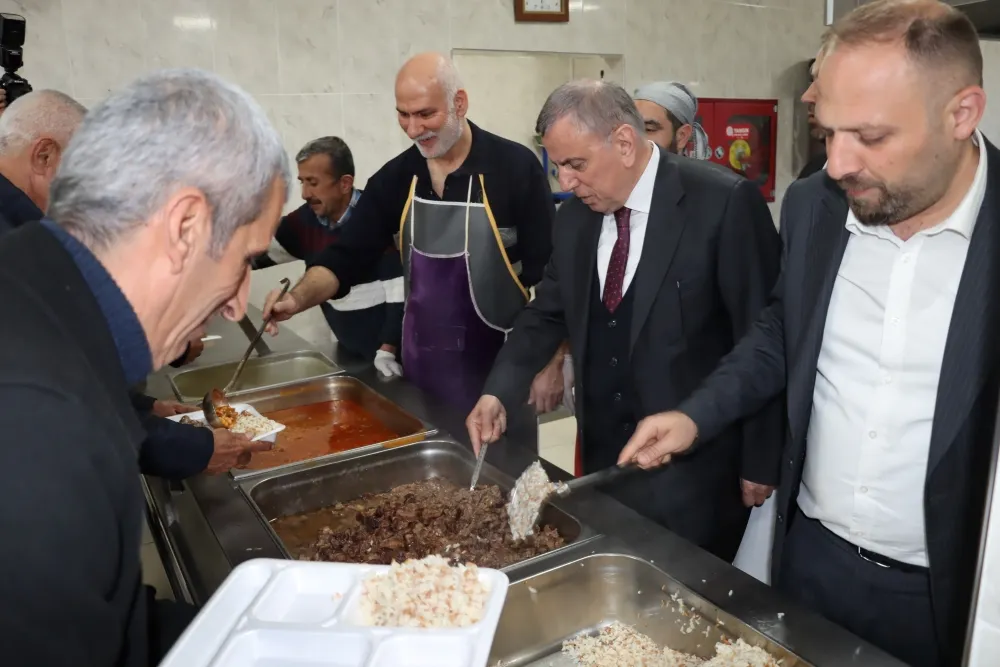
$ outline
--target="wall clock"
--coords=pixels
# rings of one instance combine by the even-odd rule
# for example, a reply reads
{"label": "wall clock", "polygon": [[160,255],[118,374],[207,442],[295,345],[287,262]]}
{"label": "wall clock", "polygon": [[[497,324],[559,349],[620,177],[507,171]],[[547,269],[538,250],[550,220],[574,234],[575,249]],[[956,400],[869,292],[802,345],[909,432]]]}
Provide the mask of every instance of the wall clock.
{"label": "wall clock", "polygon": [[515,21],[520,22],[569,22],[569,0],[514,0]]}

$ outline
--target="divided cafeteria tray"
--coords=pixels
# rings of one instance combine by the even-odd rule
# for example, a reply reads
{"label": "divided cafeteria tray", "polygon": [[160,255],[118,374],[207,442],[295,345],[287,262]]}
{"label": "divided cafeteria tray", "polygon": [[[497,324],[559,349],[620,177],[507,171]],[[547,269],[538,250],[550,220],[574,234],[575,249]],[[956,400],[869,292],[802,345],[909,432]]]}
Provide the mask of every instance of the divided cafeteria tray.
{"label": "divided cafeteria tray", "polygon": [[485,667],[503,607],[509,582],[506,575],[496,570],[479,568],[479,579],[491,590],[482,621],[464,628],[428,629],[360,626],[357,621],[362,580],[389,571],[386,566],[257,559],[246,562],[234,569],[171,650],[159,667],[301,667],[323,665],[327,667]]}

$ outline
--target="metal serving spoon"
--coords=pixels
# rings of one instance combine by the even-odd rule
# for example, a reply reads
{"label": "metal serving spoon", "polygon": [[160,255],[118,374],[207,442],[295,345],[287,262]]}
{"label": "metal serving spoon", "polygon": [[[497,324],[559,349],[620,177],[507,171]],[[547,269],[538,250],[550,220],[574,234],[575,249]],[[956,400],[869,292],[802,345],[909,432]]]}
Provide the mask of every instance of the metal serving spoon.
{"label": "metal serving spoon", "polygon": [[[233,390],[250,356],[261,338],[270,318],[263,321],[237,367],[229,383],[221,390],[215,388],[206,393],[202,400],[201,405],[206,421],[214,429],[225,428],[218,417],[216,407],[224,407],[229,405],[227,394]],[[291,284],[288,278],[282,278],[280,283],[283,287],[276,301],[280,301],[290,288]]]}
{"label": "metal serving spoon", "polygon": [[[550,482],[539,464],[533,464],[519,477],[511,494],[507,510],[511,524],[512,534],[515,539],[521,539],[533,533],[544,507],[554,497],[564,498],[575,492],[604,485],[639,470],[639,466],[632,461],[624,465],[616,465],[600,471],[565,482]],[[530,487],[536,485],[535,490]]]}

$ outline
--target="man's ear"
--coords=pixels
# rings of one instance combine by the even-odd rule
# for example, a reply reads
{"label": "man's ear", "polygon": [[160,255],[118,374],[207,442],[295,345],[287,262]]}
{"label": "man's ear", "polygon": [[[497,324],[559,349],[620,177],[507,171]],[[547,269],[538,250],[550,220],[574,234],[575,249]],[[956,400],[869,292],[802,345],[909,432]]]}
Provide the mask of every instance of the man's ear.
{"label": "man's ear", "polygon": [[457,91],[454,99],[456,115],[457,114],[459,118],[465,118],[467,115],[469,107],[469,102],[467,93],[463,88]]}
{"label": "man's ear", "polygon": [[167,246],[167,255],[170,259],[172,271],[176,274],[182,272],[186,264],[194,260],[198,253],[207,251],[211,242],[212,220],[210,207],[203,193],[199,189],[189,187],[180,189],[171,196],[155,216]]}
{"label": "man's ear", "polygon": [[683,153],[683,152],[691,138],[693,133],[693,126],[686,124],[677,129],[675,136],[675,145],[676,143],[678,153]]}
{"label": "man's ear", "polygon": [[345,193],[353,190],[354,176],[350,175],[345,175],[341,177],[340,182],[342,188]]}
{"label": "man's ear", "polygon": [[43,137],[35,142],[32,146],[30,157],[31,169],[33,173],[40,175],[44,175],[52,173],[58,166],[61,156],[62,149],[60,145],[51,138]]}

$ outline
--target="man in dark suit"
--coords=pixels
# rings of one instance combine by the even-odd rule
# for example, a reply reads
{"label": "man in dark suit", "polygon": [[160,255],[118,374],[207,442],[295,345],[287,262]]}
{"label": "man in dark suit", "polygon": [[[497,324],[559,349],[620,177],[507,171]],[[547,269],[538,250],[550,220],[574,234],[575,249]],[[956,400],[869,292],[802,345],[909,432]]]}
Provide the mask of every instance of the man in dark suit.
{"label": "man in dark suit", "polygon": [[[658,148],[645,137],[642,117],[625,89],[607,82],[585,81],[568,83],[550,94],[536,125],[551,159],[558,165],[561,185],[576,196],[560,207],[555,228],[555,248],[535,298],[520,315],[491,372],[483,396],[466,422],[474,446],[496,439],[504,429],[507,411],[523,402],[532,378],[545,364],[561,341],[569,339],[575,365],[577,416],[582,442],[582,467],[585,474],[613,465],[639,419],[680,402],[711,370],[754,321],[779,273],[780,243],[766,204],[755,185],[714,165],[673,155]],[[777,480],[782,419],[778,402],[714,438],[710,450],[664,470],[626,480],[609,490],[622,502],[728,561],[735,556],[749,515],[748,506],[764,502]],[[741,476],[746,482],[746,503],[741,492]]]}
{"label": "man in dark suit", "polygon": [[210,74],[189,69],[155,73],[119,90],[89,112],[64,153],[51,189],[47,220],[22,226],[0,238],[0,285],[8,315],[0,323],[0,532],[7,536],[0,557],[0,638],[5,666],[144,667],[158,663],[189,617],[173,607],[169,616],[149,600],[142,584],[140,549],[143,499],[139,483],[140,446],[146,436],[128,395],[128,388],[181,354],[189,340],[203,333],[206,321],[216,313],[236,322],[245,312],[251,260],[269,247],[285,199],[290,175],[282,141],[259,106],[246,93]]}
{"label": "man in dark suit", "polygon": [[[37,90],[19,97],[0,118],[0,235],[42,219],[49,200],[51,184],[70,139],[81,123],[87,109],[70,97],[56,90]],[[172,479],[183,479],[204,472],[219,474],[250,460],[246,448],[251,442],[246,436],[223,429],[213,431],[170,421],[165,416],[193,411],[189,407],[173,401],[158,400],[132,390],[130,396],[148,435],[140,456],[142,473]],[[170,364],[178,367],[193,360],[203,346],[199,336],[187,345],[186,353]]]}
{"label": "man in dark suit", "polygon": [[786,390],[789,417],[772,560],[773,578],[786,593],[913,666],[960,665],[980,542],[998,396],[1000,212],[1000,154],[976,129],[985,109],[980,43],[966,15],[938,1],[907,2],[876,2],[858,9],[836,24],[826,36],[816,83],[810,92],[830,150],[827,170],[790,186],[782,211],[785,246],[783,272],[770,303],[747,336],[676,412],[654,416],[641,425],[621,457],[647,466],[692,447]]}

